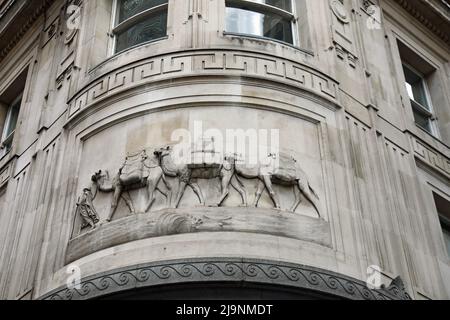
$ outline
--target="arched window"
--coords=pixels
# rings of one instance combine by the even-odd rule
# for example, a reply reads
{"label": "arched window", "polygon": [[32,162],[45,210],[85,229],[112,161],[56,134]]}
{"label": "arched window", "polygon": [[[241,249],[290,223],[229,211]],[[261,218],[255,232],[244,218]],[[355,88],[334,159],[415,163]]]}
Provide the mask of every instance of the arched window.
{"label": "arched window", "polygon": [[268,38],[292,44],[294,44],[294,22],[295,24],[294,8],[292,0],[226,0],[226,34],[236,34],[253,36],[257,37]]}
{"label": "arched window", "polygon": [[166,37],[167,35],[167,22],[168,0],[116,0],[115,26],[113,30],[116,39],[115,48],[115,52],[119,52],[134,46]]}

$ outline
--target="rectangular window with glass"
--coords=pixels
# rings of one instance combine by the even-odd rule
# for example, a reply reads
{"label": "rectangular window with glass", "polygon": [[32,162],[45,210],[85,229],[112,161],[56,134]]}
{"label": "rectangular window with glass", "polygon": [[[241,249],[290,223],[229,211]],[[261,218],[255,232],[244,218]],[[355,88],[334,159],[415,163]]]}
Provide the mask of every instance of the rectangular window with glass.
{"label": "rectangular window with glass", "polygon": [[167,26],[168,0],[116,0],[116,15],[115,26],[112,31],[115,37],[115,52],[120,52],[134,46],[140,45],[144,43],[164,38],[167,36]]}
{"label": "rectangular window with glass", "polygon": [[441,224],[444,242],[446,251],[449,259],[450,259],[450,201],[433,192],[433,196],[434,198],[437,211]]}
{"label": "rectangular window with glass", "polygon": [[444,241],[446,246],[447,252],[448,257],[450,258],[450,221],[443,221],[441,222],[443,229]]}
{"label": "rectangular window with glass", "polygon": [[226,33],[251,36],[272,39],[294,45],[294,26],[295,20],[293,4],[292,0],[226,0]]}
{"label": "rectangular window with glass", "polygon": [[399,51],[403,74],[405,92],[404,98],[409,98],[415,124],[420,128],[437,138],[440,138],[437,113],[440,100],[435,98],[441,95],[440,89],[436,86],[436,82],[439,77],[438,70],[428,57],[415,51],[413,47],[408,45],[397,39],[397,43]]}
{"label": "rectangular window with glass", "polygon": [[2,151],[0,155],[9,152],[12,146],[14,135],[16,128],[20,110],[20,108],[22,101],[22,94],[16,98],[7,108],[6,113],[6,117],[4,122],[0,148]]}
{"label": "rectangular window with glass", "polygon": [[28,68],[25,68],[8,86],[4,91],[0,92],[0,159],[9,153],[12,149],[18,125],[20,112],[23,99],[26,82],[28,75]]}
{"label": "rectangular window with glass", "polygon": [[430,100],[428,97],[427,85],[424,76],[422,75],[412,67],[406,64],[403,64],[403,68],[406,82],[405,84],[411,103],[413,110],[415,121],[417,125],[428,132],[432,133],[432,123],[433,115],[431,107]]}

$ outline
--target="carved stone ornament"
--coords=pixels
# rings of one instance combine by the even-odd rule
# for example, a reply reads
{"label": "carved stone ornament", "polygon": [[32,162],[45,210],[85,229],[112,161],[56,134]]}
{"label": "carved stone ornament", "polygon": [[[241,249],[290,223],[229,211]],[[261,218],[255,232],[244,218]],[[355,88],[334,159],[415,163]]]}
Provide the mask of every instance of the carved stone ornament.
{"label": "carved stone ornament", "polygon": [[67,8],[67,10],[66,14],[68,15],[66,23],[67,25],[67,29],[66,34],[64,39],[64,43],[65,45],[69,45],[74,39],[77,34],[80,27],[81,19],[81,11],[79,5],[79,1],[75,1],[74,3]]}
{"label": "carved stone ornament", "polygon": [[[255,199],[251,207],[257,208],[263,193],[267,190],[276,210],[282,210],[279,196],[273,185],[291,186],[294,190],[295,201],[289,211],[294,213],[302,201],[300,194],[311,203],[315,210],[318,218],[323,218],[320,200],[307,175],[301,168],[295,158],[287,154],[281,153],[268,155],[266,160],[251,166],[240,160],[237,155],[224,155],[214,152],[214,147],[210,150],[192,150],[192,161],[177,161],[176,154],[176,146],[166,146],[158,149],[146,149],[127,156],[123,164],[116,174],[112,176],[105,170],[98,171],[92,177],[93,186],[90,188],[103,193],[114,193],[110,208],[105,223],[112,222],[121,199],[126,204],[131,214],[144,213],[150,212],[156,200],[157,192],[165,196],[167,209],[178,209],[189,186],[197,197],[201,206],[206,207],[206,200],[198,183],[198,179],[209,180],[217,180],[221,189],[218,199],[212,206],[221,207],[229,196],[231,187],[238,192],[242,201],[241,207],[249,207],[247,191],[242,180],[247,179],[258,181]],[[146,204],[143,212],[137,212],[130,191],[145,189],[147,196]],[[176,179],[178,186],[174,201],[172,201],[172,187],[167,178]],[[86,212],[88,207],[77,205],[83,209],[80,213],[85,221]],[[94,197],[90,197],[91,204]]]}
{"label": "carved stone ornament", "polygon": [[69,122],[75,121],[87,110],[100,101],[135,88],[160,81],[170,80],[174,77],[186,77],[208,75],[212,72],[226,76],[264,79],[278,83],[286,84],[315,94],[333,103],[337,103],[339,90],[339,84],[333,79],[320,72],[300,63],[262,53],[250,53],[246,51],[235,51],[216,49],[216,50],[186,51],[152,57],[134,62],[127,66],[105,74],[88,86],[75,93],[69,100]]}
{"label": "carved stone ornament", "polygon": [[401,277],[396,277],[388,287],[384,286],[383,285],[381,289],[403,300],[411,300],[411,298],[408,293],[405,285]]}
{"label": "carved stone ornament", "polygon": [[307,266],[272,261],[236,258],[211,258],[207,259],[195,259],[161,262],[129,267],[100,274],[86,278],[81,281],[80,288],[68,289],[66,285],[40,298],[44,300],[85,300],[103,297],[117,293],[160,286],[196,284],[221,283],[249,283],[272,286],[276,285],[282,289],[295,290],[300,293],[305,291],[323,295],[325,297],[352,300],[411,300],[404,287],[394,290],[383,288],[376,290],[372,290],[362,281],[329,271]]}
{"label": "carved stone ornament", "polygon": [[79,198],[77,204],[77,208],[76,210],[79,216],[81,217],[82,221],[81,229],[86,229],[84,228],[90,227],[95,230],[96,225],[99,221],[99,218],[94,206],[93,201],[95,197],[90,188],[85,188],[82,195]]}
{"label": "carved stone ornament", "polygon": [[331,7],[332,11],[339,21],[345,24],[348,24],[350,21],[349,15],[347,10],[344,5],[340,0],[333,0],[331,3]]}

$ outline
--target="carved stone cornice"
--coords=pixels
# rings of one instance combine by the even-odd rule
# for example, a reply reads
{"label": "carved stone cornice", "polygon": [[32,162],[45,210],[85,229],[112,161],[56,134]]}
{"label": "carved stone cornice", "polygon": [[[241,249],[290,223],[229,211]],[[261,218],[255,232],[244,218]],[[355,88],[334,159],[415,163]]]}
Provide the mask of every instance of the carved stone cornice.
{"label": "carved stone cornice", "polygon": [[450,36],[448,32],[450,29],[450,6],[443,0],[436,1],[428,0],[393,0],[421,23],[448,45],[450,45]]}
{"label": "carved stone cornice", "polygon": [[410,137],[416,160],[417,159],[435,171],[443,175],[446,179],[450,179],[450,158],[445,154],[432,147],[425,142],[413,136]]}
{"label": "carved stone cornice", "polygon": [[412,300],[400,278],[395,279],[390,286],[375,290],[369,289],[364,282],[344,275],[312,267],[275,261],[232,258],[200,258],[198,259],[169,261],[129,267],[108,272],[86,278],[81,281],[80,289],[63,287],[43,296],[40,300],[88,300],[126,291],[154,287],[164,285],[189,284],[228,283],[249,283],[276,286],[293,290],[298,290],[300,296],[301,292],[312,291],[327,297],[331,297],[353,300]]}
{"label": "carved stone cornice", "polygon": [[0,19],[2,19],[9,11],[17,1],[15,0],[1,0],[0,3]]}
{"label": "carved stone cornice", "polygon": [[[151,215],[142,213],[119,219],[99,226],[93,230],[78,236],[70,241],[65,262],[70,263],[99,251],[134,241],[152,238],[183,234],[225,232],[240,232],[254,234],[265,234],[311,242],[331,248],[331,235],[329,223],[322,219],[317,219],[301,215],[295,215],[290,212],[270,209],[256,208],[239,208],[227,207],[213,208],[202,207],[194,208],[165,209],[153,212]],[[246,221],[244,225],[241,221]]]}
{"label": "carved stone cornice", "polygon": [[55,0],[28,0],[24,1],[7,1],[2,8],[0,19],[0,63],[23,37],[41,15],[53,4]]}

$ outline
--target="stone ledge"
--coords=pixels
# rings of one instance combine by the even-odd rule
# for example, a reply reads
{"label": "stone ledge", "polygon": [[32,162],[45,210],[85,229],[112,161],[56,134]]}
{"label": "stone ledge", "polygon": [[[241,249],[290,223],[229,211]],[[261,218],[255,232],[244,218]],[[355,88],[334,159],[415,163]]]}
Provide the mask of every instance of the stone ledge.
{"label": "stone ledge", "polygon": [[450,179],[450,159],[444,154],[428,145],[428,144],[412,136],[410,138],[414,152],[415,158],[422,162],[434,170],[443,175],[448,179]]}
{"label": "stone ledge", "polygon": [[66,259],[68,264],[96,252],[130,242],[151,238],[182,234],[206,232],[236,232],[266,234],[312,242],[321,245],[331,247],[332,243],[330,225],[326,221],[296,214],[269,209],[249,208],[222,208],[196,207],[198,208],[169,209],[147,214],[139,214],[101,225],[96,229],[72,239],[69,243]]}

